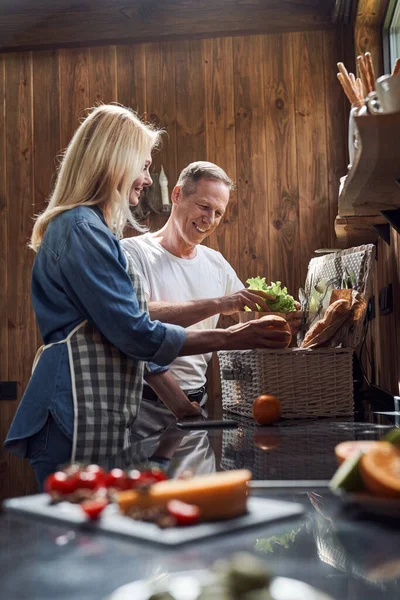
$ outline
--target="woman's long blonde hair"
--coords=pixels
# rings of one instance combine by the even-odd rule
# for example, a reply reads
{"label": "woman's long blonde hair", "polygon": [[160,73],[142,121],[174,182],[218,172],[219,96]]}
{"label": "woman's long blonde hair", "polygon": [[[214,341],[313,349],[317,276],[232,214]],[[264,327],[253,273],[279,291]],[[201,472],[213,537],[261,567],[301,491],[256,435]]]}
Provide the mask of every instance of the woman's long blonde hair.
{"label": "woman's long blonde hair", "polygon": [[57,215],[78,206],[89,206],[100,205],[108,226],[119,238],[128,222],[136,229],[140,229],[129,208],[129,197],[133,183],[138,178],[144,167],[146,159],[158,142],[160,133],[151,126],[143,123],[131,109],[111,104],[94,107],[75,133],[65,152],[61,162],[54,190],[50,197],[48,207],[37,217],[32,233],[30,245],[36,253],[39,249],[49,222]]}

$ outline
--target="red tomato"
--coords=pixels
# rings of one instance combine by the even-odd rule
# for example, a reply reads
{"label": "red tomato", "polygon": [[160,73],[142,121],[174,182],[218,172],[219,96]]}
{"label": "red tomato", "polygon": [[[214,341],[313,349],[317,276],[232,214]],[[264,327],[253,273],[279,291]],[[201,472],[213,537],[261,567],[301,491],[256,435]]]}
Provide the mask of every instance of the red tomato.
{"label": "red tomato", "polygon": [[129,486],[126,474],[123,470],[115,468],[110,471],[106,476],[104,484],[106,488],[114,488],[120,490],[125,490]]}
{"label": "red tomato", "polygon": [[150,485],[162,481],[167,480],[167,477],[163,471],[157,467],[152,467],[152,468],[145,470],[141,472],[134,470],[130,472],[129,477],[134,484],[133,488],[139,485],[145,486]]}
{"label": "red tomato", "polygon": [[185,503],[178,500],[172,500],[167,503],[167,509],[168,513],[176,519],[177,525],[191,525],[196,524],[199,520],[200,514],[200,510],[198,506]]}
{"label": "red tomato", "polygon": [[106,479],[106,473],[99,465],[93,464],[88,466],[84,469],[85,472],[94,474],[96,478],[96,481],[97,487],[103,487]]}
{"label": "red tomato", "polygon": [[76,484],[76,489],[85,489],[94,490],[98,488],[97,477],[96,473],[93,473],[89,471],[84,470],[77,473],[74,477]]}
{"label": "red tomato", "polygon": [[59,471],[52,474],[47,477],[44,484],[44,488],[45,492],[49,493],[56,492],[62,495],[68,495],[72,493],[77,489],[76,484],[75,477],[69,477],[64,471]]}
{"label": "red tomato", "polygon": [[127,488],[130,489],[135,489],[138,483],[140,483],[141,475],[142,475],[140,471],[135,469],[129,471],[127,478]]}
{"label": "red tomato", "polygon": [[89,519],[94,520],[98,519],[109,502],[105,499],[100,499],[98,500],[87,500],[81,503],[80,505],[83,511],[89,518]]}
{"label": "red tomato", "polygon": [[158,467],[152,467],[149,472],[150,472],[157,482],[162,481],[164,481],[168,479],[167,476],[163,470]]}

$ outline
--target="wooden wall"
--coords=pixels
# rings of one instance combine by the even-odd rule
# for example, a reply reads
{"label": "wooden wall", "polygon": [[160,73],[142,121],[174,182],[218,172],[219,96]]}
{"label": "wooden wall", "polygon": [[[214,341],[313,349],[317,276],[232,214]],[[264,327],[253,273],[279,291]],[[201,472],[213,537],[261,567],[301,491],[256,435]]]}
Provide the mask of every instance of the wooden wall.
{"label": "wooden wall", "polygon": [[[57,162],[56,156],[67,144],[86,108],[99,102],[119,101],[165,127],[168,132],[161,152],[153,158],[157,172],[162,162],[172,188],[180,170],[193,160],[208,159],[221,165],[237,183],[226,218],[208,244],[221,251],[243,279],[264,274],[268,280],[282,280],[295,295],[304,281],[308,262],[316,248],[334,244],[333,222],[337,212],[338,180],[345,170],[344,109],[343,95],[336,79],[336,63],[342,56],[341,31],[320,31],[172,42],[0,54],[0,316],[0,380],[17,380],[20,398],[28,379],[35,350],[40,345],[30,301],[29,283],[33,254],[27,247],[33,216],[44,208]],[[4,453],[3,461],[2,496],[32,492],[34,488],[32,475],[22,462]],[[0,439],[4,439],[17,406],[16,401],[0,401]],[[150,225],[153,229],[161,224],[158,216]]]}
{"label": "wooden wall", "polygon": [[[375,300],[375,318],[371,321],[366,342],[366,348],[362,358],[370,382],[377,385],[392,394],[400,395],[400,309],[400,235],[391,227],[390,234],[390,246],[380,238],[377,243],[377,259],[374,264],[373,283],[373,293]],[[393,311],[387,314],[380,314],[379,305],[379,295],[383,288],[390,284],[392,285],[393,299]]]}

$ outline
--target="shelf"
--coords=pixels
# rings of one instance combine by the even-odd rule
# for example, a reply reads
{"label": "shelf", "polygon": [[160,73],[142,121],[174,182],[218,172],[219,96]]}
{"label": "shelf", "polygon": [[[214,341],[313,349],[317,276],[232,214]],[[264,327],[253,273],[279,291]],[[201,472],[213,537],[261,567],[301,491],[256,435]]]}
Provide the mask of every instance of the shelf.
{"label": "shelf", "polygon": [[400,208],[400,113],[391,114],[369,115],[354,118],[359,131],[360,147],[354,158],[354,163],[348,174],[338,201],[340,218],[356,216],[381,216],[381,211],[392,211]]}
{"label": "shelf", "polygon": [[388,243],[390,243],[390,236],[389,225],[386,219],[382,214],[378,216],[354,216],[346,217],[338,216],[335,220],[335,231],[339,245],[344,248],[361,245],[369,243],[376,243],[380,236]]}

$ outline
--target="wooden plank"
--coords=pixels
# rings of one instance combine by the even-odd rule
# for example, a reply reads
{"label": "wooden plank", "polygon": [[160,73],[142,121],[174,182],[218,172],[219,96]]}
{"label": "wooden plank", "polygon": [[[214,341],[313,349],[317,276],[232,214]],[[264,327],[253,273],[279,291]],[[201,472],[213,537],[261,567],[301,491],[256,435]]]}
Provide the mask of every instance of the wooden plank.
{"label": "wooden plank", "polygon": [[[57,165],[57,157],[61,149],[60,138],[60,108],[58,51],[33,53],[32,60],[33,110],[34,178],[34,208],[32,207],[32,216],[41,213],[46,207],[55,180]],[[38,327],[36,327],[36,346],[39,347],[42,343]]]}
{"label": "wooden plank", "polygon": [[19,381],[19,395],[29,378],[34,353],[36,349],[35,324],[29,295],[31,270],[34,254],[27,246],[32,229],[33,183],[33,126],[32,103],[32,64],[30,52],[6,56],[6,87],[5,98],[7,115],[6,120],[6,146],[7,160],[6,183],[6,195],[12,205],[12,210],[9,210],[8,247],[8,303],[9,325],[9,379]]}
{"label": "wooden plank", "polygon": [[118,102],[126,106],[131,108],[141,116],[145,115],[147,110],[146,99],[146,75],[145,44],[132,45],[117,46],[116,50],[117,58],[117,92]]}
{"label": "wooden plank", "polygon": [[156,0],[132,0],[128,3],[124,0],[81,0],[78,5],[68,0],[59,0],[55,3],[44,0],[32,4],[31,0],[19,0],[17,8],[14,4],[11,11],[7,6],[0,7],[0,36],[3,48],[32,47],[53,44],[59,46],[77,44],[110,43],[156,41],[164,41],[169,38],[192,37],[194,33],[208,36],[269,32],[280,30],[288,31],[314,29],[333,26],[331,15],[336,0],[277,0],[266,2],[262,0],[241,1],[233,0],[181,0],[177,2],[160,2]]}
{"label": "wooden plank", "polygon": [[[393,254],[393,299],[395,328],[395,332],[391,334],[391,339],[394,339],[396,344],[397,350],[394,354],[396,360],[394,373],[396,378],[394,392],[396,395],[400,395],[400,317],[400,312],[399,308],[400,304],[400,235],[392,228],[392,243],[391,250]],[[389,345],[387,343],[388,351],[394,352],[391,348],[389,351]]]}
{"label": "wooden plank", "polygon": [[[175,48],[176,72],[176,100],[177,122],[177,172],[180,173],[182,169],[192,162],[199,160],[206,160],[205,119],[205,88],[203,64],[203,49],[201,40],[177,42]],[[208,246],[210,240],[206,238],[203,243]]]}
{"label": "wooden plank", "polygon": [[272,281],[281,281],[297,297],[299,287],[304,285],[304,279],[300,279],[301,254],[300,250],[299,195],[297,171],[295,116],[295,103],[293,81],[293,61],[292,38],[290,34],[264,36],[264,72],[266,145],[268,158],[267,196],[268,200],[268,224],[271,258],[268,279]]}
{"label": "wooden plank", "polygon": [[358,0],[356,20],[356,25],[363,25],[373,27],[381,27],[384,21],[390,0]]}
{"label": "wooden plank", "polygon": [[[5,79],[5,61],[4,56],[0,56],[0,241],[0,348],[2,349],[0,353],[0,380],[4,381],[8,381],[8,297],[7,293],[8,263],[8,199],[6,193],[6,126],[5,93],[6,86]],[[0,402],[0,437],[4,441],[10,422],[10,415],[12,411],[12,403],[4,402]],[[0,477],[2,481],[9,480],[9,470],[8,465],[9,459],[4,450],[3,444],[0,445]],[[6,492],[4,484],[0,485],[0,500],[4,499]]]}
{"label": "wooden plank", "polygon": [[324,93],[323,48],[323,41],[322,32],[293,33],[294,78],[296,105],[296,123],[297,157],[299,185],[300,224],[301,246],[301,271],[300,280],[305,281],[308,262],[313,256],[315,249],[329,245],[331,225],[328,221],[329,213],[329,205],[326,173],[327,167],[326,112]]}
{"label": "wooden plank", "polygon": [[89,59],[88,63],[89,77],[89,104],[92,106],[101,103],[105,104],[117,101],[117,71],[116,50],[116,46],[106,46],[102,47],[95,47],[89,48]]}
{"label": "wooden plank", "polygon": [[[32,363],[36,349],[36,326],[30,298],[30,283],[31,271],[34,254],[27,246],[32,228],[32,208],[34,200],[33,165],[32,57],[30,53],[11,54],[6,57],[5,74],[6,142],[7,167],[6,172],[6,196],[12,208],[8,213],[8,237],[7,241],[8,271],[7,289],[8,297],[8,380],[18,382],[18,395],[20,399],[30,377]],[[17,457],[9,457],[10,489],[23,493],[32,492],[34,488],[32,472]],[[8,430],[16,408],[16,402],[2,402],[2,433]]]}
{"label": "wooden plank", "polygon": [[[134,46],[128,45],[120,46],[116,46],[117,77],[117,97],[119,103],[132,109],[142,118],[147,119],[146,80],[146,59],[145,44],[139,44]],[[127,227],[124,233],[125,238],[139,233],[131,227]],[[147,219],[144,225],[149,227],[149,220]]]}
{"label": "wooden plank", "polygon": [[60,78],[60,93],[62,105],[62,109],[60,115],[60,133],[61,147],[65,148],[70,141],[81,120],[86,114],[85,110],[89,105],[89,94],[88,49],[71,49],[67,50],[60,50],[59,58]]}
{"label": "wooden plank", "polygon": [[390,0],[359,0],[358,2],[354,33],[356,55],[367,52],[371,52],[376,76],[379,77],[383,72],[382,49],[382,30]]}
{"label": "wooden plank", "polygon": [[253,36],[251,37],[238,37],[233,39],[234,59],[235,118],[237,161],[237,187],[239,228],[238,246],[240,250],[240,261],[238,273],[242,281],[257,275],[269,277],[271,271],[268,214],[266,137],[265,130],[264,75],[260,66],[263,62],[263,36]]}
{"label": "wooden plank", "polygon": [[[175,81],[175,56],[173,44],[154,43],[146,45],[146,79],[147,119],[157,127],[165,130],[166,134],[162,136],[161,149],[153,153],[153,160],[152,171],[159,175],[162,165],[168,180],[169,198],[178,178],[177,159],[177,133],[176,114],[177,116]],[[164,225],[169,213],[158,215],[153,213],[149,219],[149,226],[152,231],[156,231]],[[161,191],[157,186],[160,196],[160,206],[161,204]]]}
{"label": "wooden plank", "polygon": [[[378,256],[376,274],[374,282],[376,317],[373,322],[374,327],[371,331],[374,333],[375,351],[376,379],[376,384],[392,393],[397,393],[398,390],[399,380],[397,368],[398,364],[397,351],[397,339],[394,333],[396,330],[396,321],[395,312],[398,312],[398,306],[394,305],[393,312],[385,315],[381,315],[379,309],[379,295],[382,289],[388,284],[393,282],[394,269],[398,270],[398,262],[395,267],[393,263],[396,259],[393,251],[392,244],[389,247],[383,240],[379,240],[378,245]],[[391,237],[393,240],[393,233]]]}
{"label": "wooden plank", "polygon": [[361,216],[345,217],[337,216],[335,220],[335,229],[336,239],[331,247],[340,248],[347,248],[361,245],[369,243],[376,243],[379,236],[378,232],[374,229],[374,225],[383,225],[388,223],[385,218],[381,216]]}
{"label": "wooden plank", "polygon": [[[203,40],[203,57],[205,84],[206,159],[223,168],[232,179],[236,181],[236,151],[233,64],[233,43],[232,38],[222,38],[214,40]],[[231,192],[228,208],[223,220],[215,232],[209,239],[209,245],[222,253],[236,271],[239,267],[240,250],[237,242],[239,231],[237,194],[235,190]],[[222,418],[222,397],[219,362],[215,352],[210,362],[207,374],[209,399],[208,404],[211,418]],[[229,317],[221,316],[219,326],[226,327],[232,324]]]}
{"label": "wooden plank", "polygon": [[175,47],[176,75],[176,99],[177,121],[177,174],[191,162],[198,160],[205,160],[206,156],[205,127],[204,119],[205,105],[204,79],[202,45],[202,41],[197,40],[193,41],[185,41],[177,43]]}
{"label": "wooden plank", "polygon": [[55,182],[55,174],[57,166],[57,156],[61,150],[60,133],[60,100],[58,51],[33,53],[33,113],[34,133],[33,137],[34,143],[34,200],[35,206],[34,211],[37,215],[46,208],[46,200],[51,193],[51,189]]}
{"label": "wooden plank", "polygon": [[[380,361],[379,350],[378,321],[379,323],[378,314],[379,308],[377,291],[378,269],[378,261],[374,259],[374,263],[372,267],[372,285],[371,296],[374,296],[375,306],[375,318],[369,322],[365,345],[363,349],[362,360],[363,368],[368,380],[372,385],[377,383],[376,377],[377,363]],[[378,239],[377,248],[378,255],[380,250],[380,244],[383,242]]]}
{"label": "wooden plank", "polygon": [[[236,180],[236,147],[234,93],[233,66],[233,38],[203,40],[203,58],[205,81],[205,112],[206,134],[206,158],[224,169],[230,178],[234,181]],[[221,252],[235,270],[239,268],[239,248],[237,243],[239,226],[238,221],[238,209],[237,192],[232,190],[226,215],[215,232],[210,238],[209,243],[211,247]]]}
{"label": "wooden plank", "polygon": [[0,380],[6,381],[8,377],[8,321],[7,317],[8,313],[7,290],[8,264],[8,201],[6,193],[6,174],[7,170],[6,149],[6,118],[5,95],[6,90],[5,73],[5,61],[4,56],[0,56],[0,237],[1,241],[0,246],[0,347],[2,350],[0,353]]}
{"label": "wooden plank", "polygon": [[342,31],[323,31],[323,58],[325,97],[326,131],[327,153],[328,197],[329,231],[329,242],[331,247],[335,247],[335,219],[338,213],[338,199],[340,180],[347,172],[346,148],[347,143],[343,97],[343,92],[337,80],[337,63],[341,61],[343,54]]}

